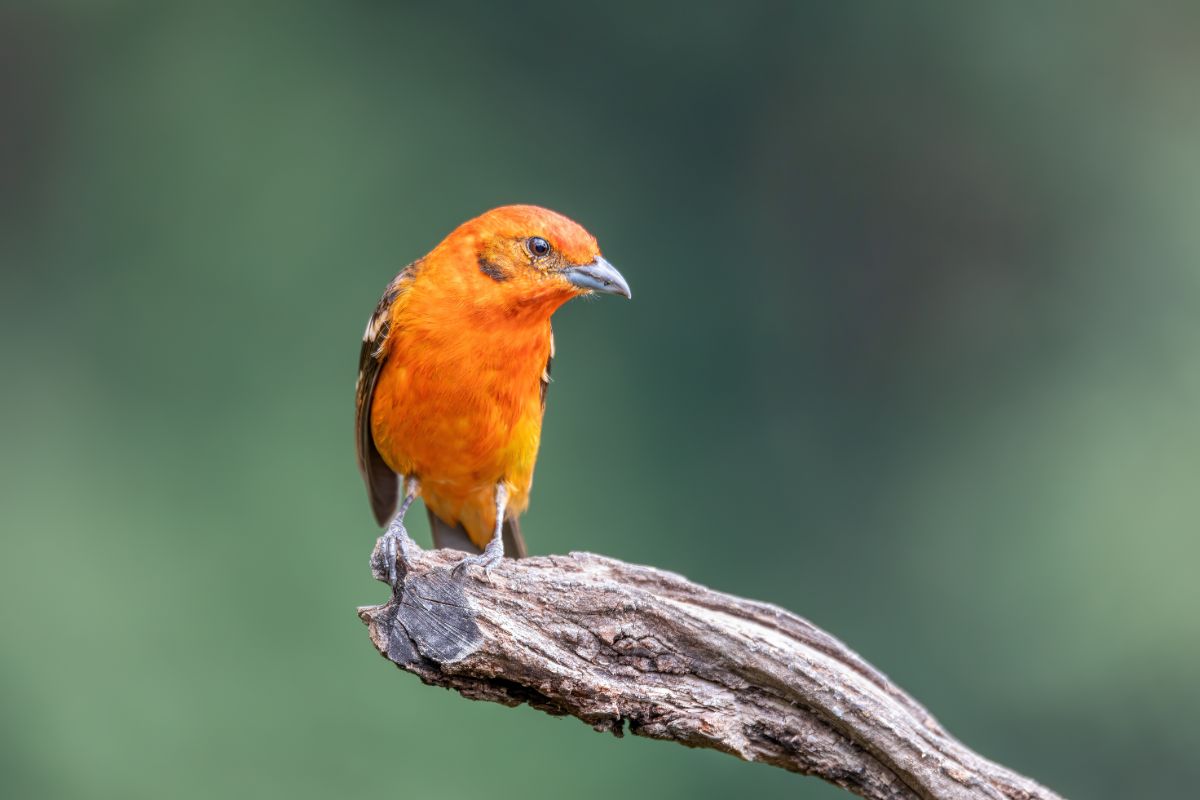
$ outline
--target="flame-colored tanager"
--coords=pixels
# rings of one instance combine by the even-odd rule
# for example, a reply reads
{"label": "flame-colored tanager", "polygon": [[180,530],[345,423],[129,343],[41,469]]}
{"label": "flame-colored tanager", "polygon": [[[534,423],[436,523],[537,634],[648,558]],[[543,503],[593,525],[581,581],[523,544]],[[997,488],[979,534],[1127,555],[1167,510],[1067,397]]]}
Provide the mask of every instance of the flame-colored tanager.
{"label": "flame-colored tanager", "polygon": [[395,583],[395,548],[403,556],[414,544],[403,527],[403,518],[414,498],[420,496],[428,509],[434,544],[473,552],[462,562],[493,566],[507,552],[515,558],[526,554],[517,518],[528,506],[554,347],[550,316],[569,299],[594,292],[631,296],[627,281],[601,255],[595,238],[577,223],[557,213],[536,206],[518,205],[496,208],[459,226],[428,254],[405,267],[389,285],[368,324],[362,345],[356,395],[356,437],[358,461],[377,522],[388,525],[389,569]]}

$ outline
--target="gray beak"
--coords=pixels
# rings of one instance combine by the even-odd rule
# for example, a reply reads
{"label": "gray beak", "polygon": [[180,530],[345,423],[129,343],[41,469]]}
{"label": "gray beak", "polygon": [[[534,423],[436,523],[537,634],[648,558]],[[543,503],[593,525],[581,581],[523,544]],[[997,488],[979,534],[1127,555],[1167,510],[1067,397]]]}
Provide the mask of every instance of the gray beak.
{"label": "gray beak", "polygon": [[564,277],[573,284],[581,288],[605,294],[613,294],[631,298],[631,291],[626,281],[620,273],[603,257],[597,256],[593,262],[584,265],[569,267],[562,270]]}

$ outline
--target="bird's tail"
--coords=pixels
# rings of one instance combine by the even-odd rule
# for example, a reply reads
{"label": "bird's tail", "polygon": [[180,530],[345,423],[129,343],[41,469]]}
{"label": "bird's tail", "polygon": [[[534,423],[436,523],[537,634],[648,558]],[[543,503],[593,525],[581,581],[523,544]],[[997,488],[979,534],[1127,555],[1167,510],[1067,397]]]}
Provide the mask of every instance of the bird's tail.
{"label": "bird's tail", "polygon": [[[470,539],[462,525],[450,525],[431,511],[428,511],[429,520],[433,543],[436,548],[449,548],[476,554],[482,552]],[[525,545],[517,519],[506,519],[503,528],[503,538],[505,555],[511,558],[524,558],[527,554]]]}

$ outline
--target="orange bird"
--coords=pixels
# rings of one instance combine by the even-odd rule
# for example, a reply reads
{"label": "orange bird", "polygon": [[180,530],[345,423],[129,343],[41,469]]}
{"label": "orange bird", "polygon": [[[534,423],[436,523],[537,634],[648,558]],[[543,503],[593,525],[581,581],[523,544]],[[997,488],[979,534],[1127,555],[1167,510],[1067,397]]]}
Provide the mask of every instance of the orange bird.
{"label": "orange bird", "polygon": [[356,394],[356,438],[358,462],[376,519],[381,526],[391,520],[386,535],[390,576],[395,584],[395,549],[405,558],[415,546],[402,524],[412,499],[420,495],[427,508],[435,546],[471,551],[464,561],[490,568],[507,552],[515,558],[526,555],[517,517],[528,507],[554,348],[550,316],[571,298],[596,292],[631,297],[627,281],[601,255],[595,238],[574,221],[547,209],[525,205],[499,207],[461,225],[424,257],[405,267],[388,287],[367,326],[362,346]]}

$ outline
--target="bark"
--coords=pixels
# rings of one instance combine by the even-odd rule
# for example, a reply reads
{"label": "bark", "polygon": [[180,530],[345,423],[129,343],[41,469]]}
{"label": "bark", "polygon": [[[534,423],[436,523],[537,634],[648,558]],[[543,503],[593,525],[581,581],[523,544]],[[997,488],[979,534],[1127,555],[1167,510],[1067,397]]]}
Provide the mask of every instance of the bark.
{"label": "bark", "polygon": [[[782,608],[712,591],[671,573],[587,553],[503,561],[489,575],[474,567],[455,573],[450,570],[462,555],[446,550],[422,552],[404,572],[400,589],[387,604],[358,609],[376,647],[385,657],[428,684],[451,688],[470,698],[513,706],[524,703],[551,714],[575,716],[597,730],[621,735],[627,725],[632,734],[712,749],[823,779],[864,797],[892,800],[970,798],[1016,799],[1058,798],[1053,792],[975,753],[945,732],[925,708],[834,637]],[[382,550],[378,546],[372,560],[375,576],[386,581]]]}

